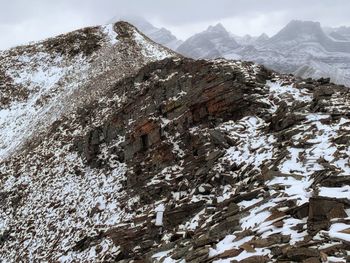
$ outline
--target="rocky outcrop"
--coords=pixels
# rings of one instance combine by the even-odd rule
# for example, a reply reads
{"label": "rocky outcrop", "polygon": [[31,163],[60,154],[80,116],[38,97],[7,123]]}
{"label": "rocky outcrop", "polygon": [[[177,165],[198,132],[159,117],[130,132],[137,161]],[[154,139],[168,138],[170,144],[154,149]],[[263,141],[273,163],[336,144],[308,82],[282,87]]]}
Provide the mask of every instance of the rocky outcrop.
{"label": "rocky outcrop", "polygon": [[[166,261],[211,262],[222,260],[233,262],[316,262],[336,260],[347,260],[349,247],[349,147],[347,139],[350,128],[349,111],[350,107],[348,90],[324,80],[304,80],[276,73],[249,62],[218,60],[210,61],[171,57],[157,61],[141,60],[143,66],[121,78],[112,68],[85,87],[98,87],[97,91],[62,115],[45,130],[1,163],[0,224],[0,258],[5,261],[118,262],[162,262]],[[118,30],[119,41],[132,42],[136,32],[121,22]],[[131,46],[128,52],[155,52],[156,45],[151,48],[147,44]]]}

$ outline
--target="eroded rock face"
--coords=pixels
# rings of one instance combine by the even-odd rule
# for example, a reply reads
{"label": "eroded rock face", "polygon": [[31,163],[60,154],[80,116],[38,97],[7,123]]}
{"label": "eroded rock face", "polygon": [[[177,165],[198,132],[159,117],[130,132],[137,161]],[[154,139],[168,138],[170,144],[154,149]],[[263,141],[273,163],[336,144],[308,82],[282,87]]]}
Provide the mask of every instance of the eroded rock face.
{"label": "eroded rock face", "polygon": [[[253,63],[221,60],[199,61],[176,57],[148,63],[139,70],[122,79],[108,75],[112,79],[108,86],[73,111],[68,112],[51,125],[47,132],[22,151],[1,163],[0,222],[0,257],[5,260],[81,262],[158,262],[166,259],[190,262],[212,262],[219,259],[235,262],[319,262],[332,256],[342,259],[347,257],[349,227],[349,146],[346,137],[350,131],[349,110],[349,91],[325,81],[306,81],[275,73]],[[155,225],[156,209],[160,204],[165,208],[160,227]],[[119,29],[118,34],[127,38],[131,32]]]}

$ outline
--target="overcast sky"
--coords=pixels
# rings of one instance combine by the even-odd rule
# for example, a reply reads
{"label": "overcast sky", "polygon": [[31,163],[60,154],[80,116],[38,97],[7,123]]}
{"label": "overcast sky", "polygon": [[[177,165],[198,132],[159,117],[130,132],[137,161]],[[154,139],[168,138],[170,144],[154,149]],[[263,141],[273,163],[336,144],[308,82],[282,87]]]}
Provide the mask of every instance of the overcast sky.
{"label": "overcast sky", "polygon": [[41,39],[90,25],[103,24],[114,17],[129,16],[142,16],[158,26],[163,26],[169,29],[179,38],[184,39],[195,33],[206,29],[208,25],[220,22],[231,32],[238,35],[250,34],[258,35],[264,32],[270,35],[275,33],[291,20],[295,19],[319,21],[324,26],[338,26],[345,25],[350,26],[350,0],[51,0],[0,0],[1,5],[0,12],[0,49]]}

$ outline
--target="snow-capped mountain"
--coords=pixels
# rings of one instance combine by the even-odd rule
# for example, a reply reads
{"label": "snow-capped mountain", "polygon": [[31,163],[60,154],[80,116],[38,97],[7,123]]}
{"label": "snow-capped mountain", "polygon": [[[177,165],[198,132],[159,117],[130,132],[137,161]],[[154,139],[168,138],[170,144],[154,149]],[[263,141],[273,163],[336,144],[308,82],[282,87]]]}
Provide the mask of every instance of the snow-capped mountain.
{"label": "snow-capped mountain", "polygon": [[261,35],[256,38],[253,44],[254,45],[262,45],[266,43],[270,38],[266,33],[262,33]]}
{"label": "snow-capped mountain", "polygon": [[[188,57],[201,58],[213,58],[224,57],[228,59],[239,59],[257,62],[277,71],[285,73],[294,73],[304,78],[330,77],[333,82],[350,86],[350,41],[339,40],[325,33],[318,22],[304,21],[300,21],[294,20],[289,23],[279,32],[270,38],[264,34],[257,38],[247,35],[243,37],[232,36],[221,25],[213,37],[208,30],[195,35],[184,42],[176,51]],[[346,32],[346,28],[342,28],[342,32]],[[232,38],[238,40],[233,42]]]}
{"label": "snow-capped mountain", "polygon": [[350,248],[350,144],[350,89],[330,83],[327,79],[305,80],[289,75],[280,74],[252,62],[218,60],[193,60],[178,55],[152,41],[125,21],[111,25],[83,29],[34,44],[4,51],[0,56],[1,92],[0,131],[3,149],[0,161],[0,262],[240,262],[244,263],[269,262],[347,262]]}
{"label": "snow-capped mountain", "polygon": [[214,26],[210,26],[204,31],[200,33],[196,34],[188,39],[177,48],[176,51],[186,56],[193,58],[209,58],[222,57],[229,54],[233,50],[239,46],[239,45],[231,34],[220,23]]}
{"label": "snow-capped mountain", "polygon": [[293,20],[289,23],[280,31],[275,35],[269,39],[265,45],[266,47],[277,50],[281,50],[284,52],[298,51],[298,50],[302,49],[302,51],[312,45],[315,46],[314,49],[320,49],[320,51],[331,52],[341,52],[350,53],[350,42],[336,41],[328,37],[323,30],[319,22]]}
{"label": "snow-capped mountain", "polygon": [[287,73],[295,73],[302,77],[307,78],[330,77],[333,82],[350,86],[350,75],[348,70],[350,69],[350,42],[344,41],[338,41],[328,37],[322,29],[319,23],[306,21],[292,21],[284,28],[274,36],[269,39],[265,44],[247,52],[243,51],[240,55],[245,59],[257,61],[275,70]]}
{"label": "snow-capped mountain", "polygon": [[[145,19],[141,17],[132,16],[128,16],[126,17],[122,17],[121,20],[126,21],[137,27],[139,30],[151,39],[157,43],[162,44],[162,45],[171,49],[174,50],[183,43],[183,41],[176,38],[170,31],[163,27],[162,28],[158,28],[153,25],[148,21]],[[115,18],[110,21],[112,22],[120,20]]]}

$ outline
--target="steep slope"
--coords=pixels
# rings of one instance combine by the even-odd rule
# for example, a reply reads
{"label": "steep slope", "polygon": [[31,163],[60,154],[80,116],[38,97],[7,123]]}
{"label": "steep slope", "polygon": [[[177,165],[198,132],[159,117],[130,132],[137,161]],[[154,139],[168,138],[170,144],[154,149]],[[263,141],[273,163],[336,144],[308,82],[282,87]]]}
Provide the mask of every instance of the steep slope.
{"label": "steep slope", "polygon": [[0,53],[0,90],[1,94],[0,111],[0,160],[6,157],[21,146],[34,135],[36,135],[55,121],[60,118],[61,114],[68,112],[93,97],[113,83],[109,82],[130,75],[149,62],[176,55],[170,51],[150,41],[129,24],[121,22],[114,25],[109,25],[101,27],[87,28],[31,45],[18,47]]}
{"label": "steep slope", "polygon": [[[31,139],[23,149],[0,163],[0,259],[5,262],[27,261],[74,262],[293,262],[347,261],[350,235],[349,165],[350,103],[349,89],[335,85],[324,79],[304,81],[300,79],[275,73],[253,63],[223,60],[199,61],[178,57],[144,39],[139,49],[130,49],[130,44],[141,37],[133,28],[121,22],[118,37],[127,31],[126,42],[115,51],[124,50],[128,56],[100,78],[109,80],[92,86],[99,89],[98,94],[59,115],[37,138]],[[135,57],[143,57],[144,66],[138,69]],[[150,54],[143,55],[145,43]],[[125,65],[128,70],[122,70],[120,65]],[[169,57],[159,61],[150,62],[164,57]]]}
{"label": "steep slope", "polygon": [[200,33],[196,34],[188,39],[178,47],[176,51],[186,56],[193,58],[214,58],[223,57],[226,53],[230,53],[231,51],[239,46],[233,36],[219,23],[215,26],[209,26],[208,29]]}

